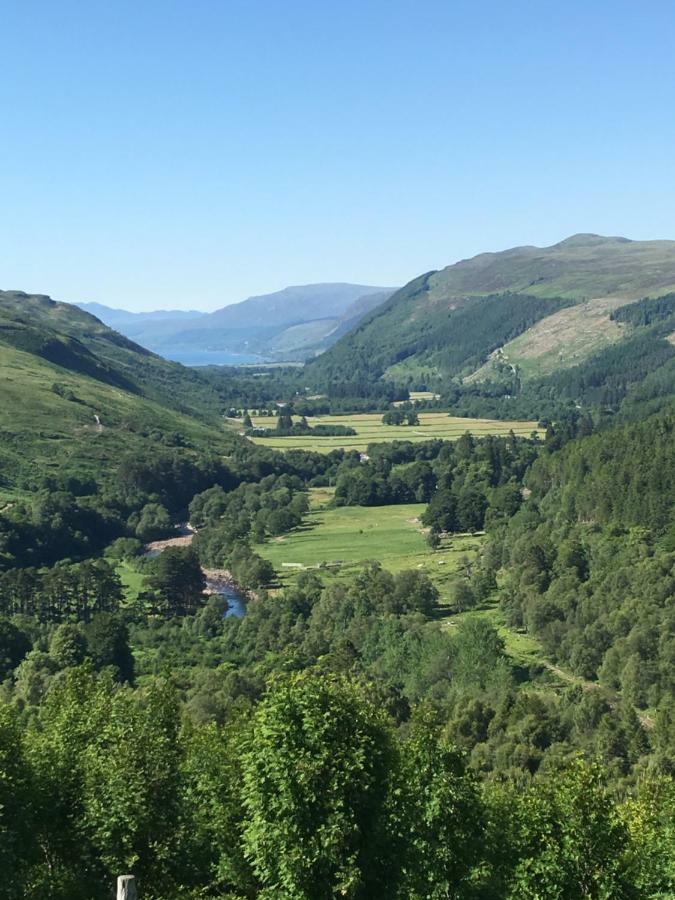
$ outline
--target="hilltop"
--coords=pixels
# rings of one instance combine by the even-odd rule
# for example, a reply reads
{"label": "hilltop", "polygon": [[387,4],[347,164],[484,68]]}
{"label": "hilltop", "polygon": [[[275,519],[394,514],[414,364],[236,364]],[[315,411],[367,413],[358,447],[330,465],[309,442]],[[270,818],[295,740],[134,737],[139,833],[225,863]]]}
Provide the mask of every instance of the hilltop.
{"label": "hilltop", "polygon": [[633,241],[623,237],[608,237],[592,234],[576,234],[548,248],[525,246],[494,253],[485,253],[449,266],[431,276],[429,282],[430,300],[456,299],[468,294],[490,294],[506,292],[524,293],[542,297],[564,297],[578,301],[610,296],[636,300],[647,295],[667,293],[675,289],[675,241]]}
{"label": "hilltop", "polygon": [[520,247],[496,253],[487,253],[420,276],[402,288],[317,359],[308,364],[307,373],[314,383],[326,385],[329,381],[383,378],[414,386],[452,380],[461,386],[517,380],[518,385],[509,384],[509,394],[517,390],[519,385],[580,366],[634,335],[633,327],[617,318],[618,309],[644,297],[660,297],[675,291],[675,241],[633,241],[620,237],[578,234],[548,248]]}

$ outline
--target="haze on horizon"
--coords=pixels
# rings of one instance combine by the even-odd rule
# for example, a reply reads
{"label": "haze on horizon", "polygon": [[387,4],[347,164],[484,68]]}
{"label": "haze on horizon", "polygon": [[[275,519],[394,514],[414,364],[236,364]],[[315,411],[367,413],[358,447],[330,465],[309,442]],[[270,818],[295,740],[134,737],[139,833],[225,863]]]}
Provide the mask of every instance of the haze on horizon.
{"label": "haze on horizon", "polygon": [[211,309],[291,285],[335,281],[392,286],[476,253],[524,244],[549,245],[579,231],[639,238],[675,238],[675,172],[671,159],[675,122],[669,114],[675,81],[672,59],[675,19],[667,2],[601,2],[535,9],[521,0],[511,3],[347,1],[336,7],[295,0],[286,3],[194,2],[94,5],[40,2],[6,5],[0,13],[4,41],[0,104],[4,127],[0,153],[0,288],[48,293],[58,299],[132,309]]}

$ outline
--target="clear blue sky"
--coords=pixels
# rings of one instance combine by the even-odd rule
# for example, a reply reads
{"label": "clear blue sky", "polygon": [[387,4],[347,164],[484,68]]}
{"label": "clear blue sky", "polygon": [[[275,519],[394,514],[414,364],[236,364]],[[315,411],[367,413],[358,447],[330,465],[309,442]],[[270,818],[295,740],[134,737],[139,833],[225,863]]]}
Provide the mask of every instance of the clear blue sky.
{"label": "clear blue sky", "polygon": [[0,87],[0,287],[44,292],[71,302],[91,300],[134,309],[192,307],[209,309],[290,284],[339,280],[391,285],[484,250],[529,243],[547,245],[578,231],[675,239],[675,8],[671,2],[607,0],[451,2],[381,0],[240,0],[0,1],[1,64]]}

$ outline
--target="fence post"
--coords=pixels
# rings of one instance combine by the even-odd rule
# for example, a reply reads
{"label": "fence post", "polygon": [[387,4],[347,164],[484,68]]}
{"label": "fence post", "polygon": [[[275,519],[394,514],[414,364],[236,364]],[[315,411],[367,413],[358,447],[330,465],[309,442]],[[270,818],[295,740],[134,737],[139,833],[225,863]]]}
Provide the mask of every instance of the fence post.
{"label": "fence post", "polygon": [[117,900],[137,900],[137,893],[135,879],[134,875],[123,875],[118,877],[117,882]]}

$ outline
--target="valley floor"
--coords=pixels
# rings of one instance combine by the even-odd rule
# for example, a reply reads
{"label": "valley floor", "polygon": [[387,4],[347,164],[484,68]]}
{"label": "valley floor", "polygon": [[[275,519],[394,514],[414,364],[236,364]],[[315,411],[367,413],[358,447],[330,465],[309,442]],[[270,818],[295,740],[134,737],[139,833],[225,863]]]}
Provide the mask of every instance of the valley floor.
{"label": "valley floor", "polygon": [[349,506],[334,508],[328,506],[333,494],[332,489],[320,488],[311,490],[311,511],[304,524],[291,532],[257,546],[258,551],[274,565],[283,586],[293,581],[302,570],[311,569],[330,580],[351,577],[366,561],[375,560],[394,573],[410,568],[424,571],[433,581],[441,594],[441,601],[447,604],[451,584],[464,559],[475,554],[482,538],[478,535],[453,535],[444,539],[440,548],[433,552],[425,542],[425,530],[419,519],[427,504],[405,504],[376,507]]}
{"label": "valley floor", "polygon": [[[382,413],[315,416],[310,421],[310,425],[341,425],[353,428],[357,434],[352,436],[337,436],[325,437],[310,435],[283,437],[270,436],[251,438],[256,444],[276,449],[300,449],[329,452],[336,449],[354,450],[365,452],[369,444],[404,440],[416,443],[436,439],[454,441],[467,431],[478,437],[489,435],[503,435],[512,430],[518,436],[530,436],[534,431],[543,435],[534,421],[505,421],[454,417],[442,412],[419,412],[419,426],[394,426],[382,424]],[[253,427],[273,428],[276,421],[273,417],[252,417]]]}

